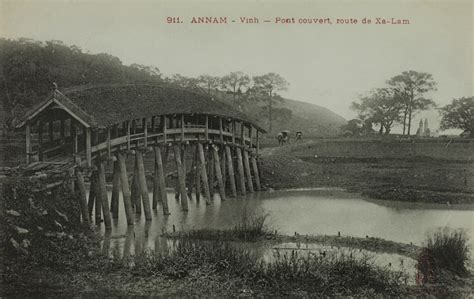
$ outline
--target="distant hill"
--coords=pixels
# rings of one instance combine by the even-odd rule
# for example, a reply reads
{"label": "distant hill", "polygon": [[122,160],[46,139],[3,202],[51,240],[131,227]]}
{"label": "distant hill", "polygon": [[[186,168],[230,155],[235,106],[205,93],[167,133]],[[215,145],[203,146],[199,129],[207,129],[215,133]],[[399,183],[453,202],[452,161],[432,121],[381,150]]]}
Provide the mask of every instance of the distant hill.
{"label": "distant hill", "polygon": [[[207,92],[196,84],[196,78],[187,78],[181,75],[181,80],[171,80],[162,77],[157,68],[135,64],[129,66],[123,65],[119,58],[106,53],[92,54],[84,52],[79,47],[66,45],[59,41],[52,41],[42,42],[29,39],[12,40],[0,38],[0,102],[1,106],[0,115],[0,121],[2,125],[21,115],[24,111],[33,105],[45,99],[55,84],[61,89],[70,87],[94,84],[143,84],[172,85],[190,89],[200,92]],[[280,102],[274,105],[273,124],[273,134],[281,130],[302,131],[305,136],[331,136],[339,134],[339,127],[346,123],[345,119],[331,111],[323,107],[303,102],[282,98]],[[218,88],[208,92],[217,99],[239,109],[257,122],[264,128],[268,128],[268,114],[263,102],[253,101],[236,100],[228,93]]]}
{"label": "distant hill", "polygon": [[284,99],[280,106],[292,110],[293,116],[287,124],[278,124],[277,127],[283,130],[286,125],[291,131],[302,131],[305,135],[324,136],[330,136],[337,135],[340,131],[341,126],[347,123],[346,119],[332,111],[324,107],[309,103],[288,99]]}

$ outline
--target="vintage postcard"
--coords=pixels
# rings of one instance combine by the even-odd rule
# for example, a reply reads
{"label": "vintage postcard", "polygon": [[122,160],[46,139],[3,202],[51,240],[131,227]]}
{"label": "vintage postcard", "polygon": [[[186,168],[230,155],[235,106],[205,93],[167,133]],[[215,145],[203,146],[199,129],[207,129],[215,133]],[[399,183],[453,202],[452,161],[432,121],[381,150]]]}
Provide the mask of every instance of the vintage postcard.
{"label": "vintage postcard", "polygon": [[474,284],[474,181],[473,0],[313,0],[206,0],[153,1],[149,0],[0,0],[0,297],[14,297],[243,297],[471,297]]}

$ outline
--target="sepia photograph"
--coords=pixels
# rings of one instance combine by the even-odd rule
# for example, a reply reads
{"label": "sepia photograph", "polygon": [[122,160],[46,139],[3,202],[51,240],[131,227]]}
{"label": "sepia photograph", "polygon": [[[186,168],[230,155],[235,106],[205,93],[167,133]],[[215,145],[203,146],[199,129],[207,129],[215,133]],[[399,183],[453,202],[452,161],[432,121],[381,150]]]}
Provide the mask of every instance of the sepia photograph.
{"label": "sepia photograph", "polygon": [[0,298],[225,298],[229,297],[290,298],[360,297],[365,298],[472,298],[474,292],[474,138],[473,39],[474,1],[470,0],[77,0],[0,0]]}

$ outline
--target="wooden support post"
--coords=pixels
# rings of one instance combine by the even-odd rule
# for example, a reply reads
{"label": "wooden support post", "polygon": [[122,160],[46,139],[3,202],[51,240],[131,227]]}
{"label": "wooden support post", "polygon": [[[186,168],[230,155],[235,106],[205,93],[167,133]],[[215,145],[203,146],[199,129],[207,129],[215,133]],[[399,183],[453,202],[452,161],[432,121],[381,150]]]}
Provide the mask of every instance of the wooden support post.
{"label": "wooden support post", "polygon": [[[156,159],[156,152],[155,154],[154,168],[153,177],[153,192],[152,209],[155,210],[157,209],[158,204],[161,200],[160,190],[159,181],[158,167]],[[157,149],[155,146],[154,148],[155,152]]]}
{"label": "wooden support post", "polygon": [[166,116],[162,116],[163,128],[163,134],[164,144],[168,143],[167,142],[167,118]]}
{"label": "wooden support post", "polygon": [[226,145],[225,148],[227,160],[227,166],[229,178],[229,181],[231,189],[231,193],[233,197],[236,197],[237,195],[236,187],[235,182],[235,177],[233,165],[233,161],[231,153],[230,147]]}
{"label": "wooden support post", "polygon": [[243,157],[244,167],[247,179],[247,183],[250,194],[254,192],[252,177],[251,174],[250,162],[249,161],[248,151],[244,149],[243,152]]}
{"label": "wooden support post", "polygon": [[54,121],[49,121],[48,125],[49,141],[52,142],[53,142],[54,138]]}
{"label": "wooden support post", "polygon": [[221,198],[221,200],[225,200],[226,199],[225,194],[225,189],[224,185],[223,180],[221,169],[220,160],[217,147],[213,147],[215,148],[211,149],[213,156],[214,163],[216,176],[217,178],[219,189],[219,194]]}
{"label": "wooden support post", "polygon": [[101,215],[102,206],[101,199],[100,179],[99,172],[100,171],[96,171],[95,176],[94,174],[95,183],[94,185],[95,189],[94,194],[95,192],[95,224],[99,226],[102,220]]}
{"label": "wooden support post", "polygon": [[156,116],[152,116],[151,119],[151,132],[153,133],[155,132],[156,120]]}
{"label": "wooden support post", "polygon": [[186,190],[185,177],[185,175],[181,158],[180,149],[179,145],[175,144],[174,147],[174,152],[177,170],[178,175],[179,195],[180,193],[181,203],[183,211],[188,211],[188,206]]}
{"label": "wooden support post", "polygon": [[206,203],[210,205],[210,199],[211,199],[207,174],[206,166],[206,162],[203,147],[204,146],[200,143],[197,144],[200,163],[201,176],[200,177],[202,180],[205,194],[206,198]]}
{"label": "wooden support post", "polygon": [[108,197],[106,187],[106,179],[105,174],[104,163],[103,161],[99,161],[98,169],[99,173],[100,194],[100,198],[102,209],[104,220],[105,228],[106,230],[110,230],[112,228],[110,211],[109,206]]}
{"label": "wooden support post", "polygon": [[120,161],[116,160],[113,165],[113,175],[111,204],[111,212],[114,219],[118,219],[119,213],[119,205],[120,183],[120,167],[119,162]]}
{"label": "wooden support post", "polygon": [[145,215],[145,219],[148,221],[152,221],[152,216],[151,211],[147,185],[146,180],[144,165],[142,152],[137,150],[136,155],[137,162],[138,176],[138,181],[142,199],[143,203],[143,207]]}
{"label": "wooden support post", "polygon": [[71,119],[71,135],[73,144],[72,145],[72,152],[74,160],[76,161],[76,159],[78,151],[78,140],[77,125],[73,119]]}
{"label": "wooden support post", "polygon": [[243,164],[242,157],[241,149],[238,147],[236,147],[235,150],[236,150],[238,171],[240,185],[241,193],[242,195],[246,195],[245,177]]}
{"label": "wooden support post", "polygon": [[26,130],[25,128],[26,134],[26,163],[29,164],[30,164],[31,145],[31,125],[29,121],[27,121],[26,126]]}
{"label": "wooden support post", "polygon": [[40,120],[38,124],[38,147],[39,157],[39,161],[43,161],[43,131],[44,123]]}
{"label": "wooden support post", "polygon": [[256,190],[259,191],[261,190],[261,187],[259,173],[257,161],[256,157],[252,156],[251,159],[252,164],[253,168],[254,176],[255,178]]}
{"label": "wooden support post", "polygon": [[191,156],[191,163],[190,170],[188,174],[186,182],[187,184],[187,189],[188,199],[192,200],[192,194],[194,182],[195,179],[194,179],[196,164],[196,157],[197,159],[196,151],[191,151],[192,155]]}
{"label": "wooden support post", "polygon": [[224,142],[223,131],[222,117],[219,117],[219,128],[220,138],[220,142],[222,143]]}
{"label": "wooden support post", "polygon": [[131,146],[131,128],[130,121],[126,121],[126,129],[127,133],[126,131],[127,137],[127,150],[130,150]]}
{"label": "wooden support post", "polygon": [[78,196],[81,209],[82,220],[83,224],[88,225],[90,225],[90,220],[88,208],[84,178],[82,172],[78,169],[77,168],[75,173],[79,192]]}
{"label": "wooden support post", "polygon": [[260,144],[259,136],[259,132],[257,129],[256,136],[256,153],[257,157],[259,156]]}
{"label": "wooden support post", "polygon": [[250,140],[249,144],[249,148],[252,149],[253,144],[252,135],[253,130],[252,129],[252,125],[249,125],[249,140]]}
{"label": "wooden support post", "polygon": [[91,130],[90,128],[86,128],[86,154],[87,166],[90,167],[92,166],[92,162],[91,147]]}
{"label": "wooden support post", "polygon": [[199,157],[197,157],[196,164],[196,169],[195,184],[195,188],[196,200],[198,201],[200,200],[201,190],[201,168],[202,166],[200,162],[198,161]]}
{"label": "wooden support post", "polygon": [[147,118],[143,118],[142,122],[144,133],[144,146],[147,147],[148,145],[148,120]]}
{"label": "wooden support post", "polygon": [[[181,142],[184,142],[185,134],[185,127],[184,118],[184,114],[182,114],[181,117]],[[184,157],[183,158],[184,160]]]}
{"label": "wooden support post", "polygon": [[221,170],[224,187],[225,189],[227,178],[226,180],[227,175],[226,166],[226,154],[225,150],[224,145],[221,145],[220,148],[220,158]]}
{"label": "wooden support post", "polygon": [[135,209],[135,213],[140,214],[141,214],[141,194],[139,186],[138,177],[138,171],[137,166],[136,157],[135,157],[133,177],[132,176],[131,202]]}
{"label": "wooden support post", "polygon": [[245,126],[243,122],[241,122],[240,135],[241,140],[241,144],[245,147]]}
{"label": "wooden support post", "polygon": [[65,119],[63,118],[61,118],[60,123],[60,143],[61,145],[65,144]]}
{"label": "wooden support post", "polygon": [[120,170],[120,175],[122,190],[122,196],[128,225],[133,225],[134,221],[133,214],[131,199],[131,195],[129,186],[128,175],[126,167],[125,159],[121,153],[118,153],[117,156],[119,162]]}
{"label": "wooden support post", "polygon": [[162,201],[163,213],[164,215],[168,215],[170,214],[168,204],[166,191],[165,178],[164,169],[164,165],[162,160],[161,149],[160,147],[155,147],[155,162],[157,167],[158,179],[159,188],[161,203]]}
{"label": "wooden support post", "polygon": [[110,128],[107,128],[107,155],[109,159],[111,156],[111,132]]}
{"label": "wooden support post", "polygon": [[208,115],[205,115],[205,139],[206,141],[209,140],[209,119]]}
{"label": "wooden support post", "polygon": [[88,205],[89,219],[90,217],[91,219],[94,206],[95,197],[96,181],[96,176],[95,172],[91,174],[90,181],[90,187],[88,201]]}
{"label": "wooden support post", "polygon": [[210,150],[208,147],[206,150],[207,158],[209,162],[207,163],[208,167],[208,173],[209,189],[211,198],[212,200],[214,196],[215,172],[214,161],[214,157],[212,152],[213,150],[211,146]]}
{"label": "wooden support post", "polygon": [[235,144],[236,140],[236,125],[235,120],[232,120],[232,143]]}

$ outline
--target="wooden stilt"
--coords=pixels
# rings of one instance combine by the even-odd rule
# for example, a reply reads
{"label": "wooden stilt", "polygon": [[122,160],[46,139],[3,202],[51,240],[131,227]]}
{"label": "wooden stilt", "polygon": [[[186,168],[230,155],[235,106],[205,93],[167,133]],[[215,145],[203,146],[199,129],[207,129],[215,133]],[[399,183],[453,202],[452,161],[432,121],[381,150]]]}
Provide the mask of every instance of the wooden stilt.
{"label": "wooden stilt", "polygon": [[193,187],[195,179],[194,180],[196,165],[196,151],[192,151],[192,160],[189,173],[186,181],[187,185],[187,191],[188,197],[191,201],[192,199],[192,195]]}
{"label": "wooden stilt", "polygon": [[90,187],[88,201],[88,206],[89,218],[92,218],[92,214],[94,206],[95,196],[96,183],[95,172],[91,174],[90,181]]}
{"label": "wooden stilt", "polygon": [[229,182],[232,196],[235,197],[237,196],[237,192],[235,182],[235,177],[233,165],[233,161],[231,153],[230,147],[226,145],[225,148],[226,155],[227,161],[227,166],[229,178]]}
{"label": "wooden stilt", "polygon": [[95,181],[94,188],[95,186],[95,192],[94,190],[95,196],[95,224],[99,226],[102,220],[101,215],[102,206],[101,201],[101,195],[100,182],[99,171],[96,171],[96,173],[94,177]]}
{"label": "wooden stilt", "polygon": [[219,189],[219,194],[221,198],[221,200],[225,200],[226,199],[225,194],[225,189],[224,185],[223,180],[221,169],[220,160],[218,152],[218,148],[214,147],[216,148],[211,149],[213,156],[214,163],[215,167],[215,173],[217,178]]}
{"label": "wooden stilt", "polygon": [[200,177],[202,180],[205,194],[206,198],[206,203],[210,205],[210,196],[209,185],[207,177],[206,163],[205,158],[203,147],[201,143],[197,143],[198,149],[200,164],[199,168],[200,166],[201,173]]}
{"label": "wooden stilt", "polygon": [[184,170],[181,158],[180,149],[179,145],[175,144],[174,147],[174,152],[177,170],[178,176],[178,183],[179,193],[181,197],[181,203],[183,211],[188,211],[188,206],[186,190],[185,177]]}
{"label": "wooden stilt", "polygon": [[152,217],[150,203],[147,186],[145,172],[143,159],[143,155],[141,151],[137,151],[136,154],[137,163],[138,175],[138,184],[141,192],[141,196],[143,204],[144,214],[145,212],[145,218],[147,221],[151,221]]}
{"label": "wooden stilt", "polygon": [[257,161],[255,156],[252,156],[251,159],[252,164],[253,168],[254,175],[256,187],[256,190],[259,191],[261,190],[261,187],[259,173]]}
{"label": "wooden stilt", "polygon": [[239,185],[241,190],[241,194],[244,195],[246,195],[245,176],[244,172],[244,168],[242,158],[241,148],[237,147],[234,149],[236,150],[237,160],[237,164],[239,180],[240,184]]}
{"label": "wooden stilt", "polygon": [[213,150],[212,148],[208,149],[207,150],[207,157],[209,162],[207,163],[208,167],[208,179],[209,183],[210,199],[213,199],[214,195],[215,173],[214,161]]}
{"label": "wooden stilt", "polygon": [[117,159],[115,162],[114,160],[113,171],[113,180],[112,185],[113,183],[111,202],[111,210],[112,216],[114,219],[118,219],[119,209],[119,205],[120,183],[120,169],[119,162]]}
{"label": "wooden stilt", "polygon": [[141,195],[139,187],[138,178],[138,171],[136,163],[136,159],[135,157],[135,162],[134,171],[132,179],[131,195],[131,199],[132,205],[135,209],[135,213],[140,214],[141,214]]}
{"label": "wooden stilt", "polygon": [[100,198],[102,209],[104,220],[104,222],[106,230],[108,230],[112,228],[111,222],[111,218],[106,187],[106,180],[105,175],[104,162],[100,161],[98,165],[98,171],[100,190]]}
{"label": "wooden stilt", "polygon": [[[152,206],[153,210],[156,210],[157,208],[158,202],[162,201],[161,200],[160,196],[159,181],[158,167],[156,159],[156,152],[155,154],[154,170],[153,177],[153,201]],[[155,152],[157,149],[155,146],[154,148]]]}
{"label": "wooden stilt", "polygon": [[247,179],[247,183],[248,187],[250,193],[253,193],[254,191],[253,183],[251,174],[251,170],[249,160],[248,151],[244,149],[243,152],[243,157],[244,167]]}
{"label": "wooden stilt", "polygon": [[129,225],[133,225],[134,223],[133,213],[131,199],[131,194],[129,186],[128,175],[126,167],[125,159],[121,153],[118,153],[117,156],[119,162],[120,170],[120,177],[122,189],[122,196],[124,204],[124,208],[126,213],[127,223]]}
{"label": "wooden stilt", "polygon": [[162,202],[163,212],[164,215],[169,215],[170,213],[169,211],[167,198],[165,182],[164,167],[162,160],[161,153],[161,148],[159,147],[155,147],[155,160],[157,168],[158,177],[158,181],[159,187],[158,186],[161,202]]}
{"label": "wooden stilt", "polygon": [[222,144],[220,151],[220,161],[222,177],[224,188],[225,190],[226,186],[226,184],[227,178],[226,180],[227,175],[226,168],[226,154],[225,149]]}
{"label": "wooden stilt", "polygon": [[86,194],[84,179],[82,172],[78,169],[76,169],[75,175],[76,175],[78,190],[79,188],[78,196],[80,204],[81,210],[82,220],[83,224],[88,225],[90,225],[90,220],[87,201]]}
{"label": "wooden stilt", "polygon": [[196,170],[195,181],[195,188],[196,200],[198,201],[200,200],[201,190],[201,165],[196,159],[196,167],[195,172]]}

